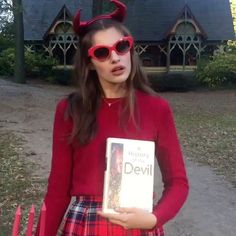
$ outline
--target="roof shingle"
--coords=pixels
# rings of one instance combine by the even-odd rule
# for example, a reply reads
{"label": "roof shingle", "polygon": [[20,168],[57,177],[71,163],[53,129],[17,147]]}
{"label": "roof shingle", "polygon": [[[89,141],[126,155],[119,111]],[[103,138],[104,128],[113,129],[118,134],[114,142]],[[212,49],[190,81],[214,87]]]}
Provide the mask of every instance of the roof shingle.
{"label": "roof shingle", "polygon": [[[137,41],[146,41],[150,42],[155,41],[160,41],[164,39],[167,32],[177,19],[178,16],[183,9],[186,2],[191,11],[206,34],[208,40],[222,40],[235,39],[232,17],[230,7],[229,0],[133,0],[128,3],[128,9],[127,16],[125,23],[131,31]],[[65,4],[73,16],[79,8],[83,8],[82,20],[90,19],[92,12],[92,0],[23,0],[24,16],[25,40],[42,40],[44,34],[50,26],[56,16],[63,6]]]}

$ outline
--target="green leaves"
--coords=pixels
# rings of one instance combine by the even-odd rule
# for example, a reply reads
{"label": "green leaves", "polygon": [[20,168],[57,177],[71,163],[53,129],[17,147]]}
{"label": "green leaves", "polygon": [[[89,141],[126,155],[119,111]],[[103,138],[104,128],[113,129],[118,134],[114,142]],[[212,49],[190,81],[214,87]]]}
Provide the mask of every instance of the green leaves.
{"label": "green leaves", "polygon": [[223,85],[231,83],[236,83],[236,51],[234,46],[230,46],[232,47],[228,47],[226,51],[218,50],[218,53],[211,57],[207,59],[201,59],[198,64],[197,75],[198,80],[202,83],[207,85],[208,87],[213,88],[217,88]]}
{"label": "green leaves", "polygon": [[[54,66],[58,65],[58,64],[57,60],[49,56],[45,56],[45,55],[41,53],[33,52],[26,50],[25,53],[25,61],[26,75],[29,76],[44,76],[46,77],[51,75],[52,69]],[[14,49],[12,48],[8,48],[0,53],[0,75],[13,75],[14,73],[15,59],[14,53]]]}

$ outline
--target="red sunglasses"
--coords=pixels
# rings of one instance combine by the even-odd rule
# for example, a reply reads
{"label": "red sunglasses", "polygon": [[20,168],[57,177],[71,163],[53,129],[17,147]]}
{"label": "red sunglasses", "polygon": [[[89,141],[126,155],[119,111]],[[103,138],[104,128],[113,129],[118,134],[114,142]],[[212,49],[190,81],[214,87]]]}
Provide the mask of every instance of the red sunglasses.
{"label": "red sunglasses", "polygon": [[112,46],[99,45],[89,48],[88,53],[88,55],[94,59],[101,61],[104,61],[107,60],[110,56],[113,49],[118,55],[123,55],[127,53],[133,46],[133,38],[130,36],[126,36],[119,40]]}

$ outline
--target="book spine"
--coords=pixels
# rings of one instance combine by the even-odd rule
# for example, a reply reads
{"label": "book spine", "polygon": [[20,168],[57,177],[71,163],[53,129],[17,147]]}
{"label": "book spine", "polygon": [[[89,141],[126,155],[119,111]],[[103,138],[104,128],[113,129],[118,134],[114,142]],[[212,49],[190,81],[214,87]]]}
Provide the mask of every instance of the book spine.
{"label": "book spine", "polygon": [[108,138],[106,146],[107,147],[106,149],[105,164],[105,168],[106,168],[104,172],[104,179],[103,196],[103,203],[102,208],[103,212],[106,212],[108,199],[108,188],[109,176],[108,172],[109,164],[109,160],[108,156],[110,151],[110,143]]}

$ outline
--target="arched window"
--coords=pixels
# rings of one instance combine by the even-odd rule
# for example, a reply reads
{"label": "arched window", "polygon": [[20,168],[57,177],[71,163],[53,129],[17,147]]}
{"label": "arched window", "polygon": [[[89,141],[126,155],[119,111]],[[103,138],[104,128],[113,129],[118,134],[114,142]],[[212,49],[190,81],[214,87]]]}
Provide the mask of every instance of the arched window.
{"label": "arched window", "polygon": [[179,24],[178,25],[176,28],[176,35],[194,35],[196,34],[196,30],[193,24],[189,22],[183,22]]}
{"label": "arched window", "polygon": [[54,33],[57,34],[68,34],[66,33],[72,34],[73,32],[72,23],[70,22],[61,22],[57,24],[54,30]]}
{"label": "arched window", "polygon": [[205,49],[202,47],[203,41],[205,34],[193,15],[190,9],[187,4],[186,4],[179,18],[172,27],[169,32],[168,37],[167,63],[167,67],[174,66],[182,66],[184,70],[186,66],[192,66],[196,65],[197,60],[200,56],[201,52]]}
{"label": "arched window", "polygon": [[77,38],[73,30],[72,21],[72,17],[69,12],[65,5],[59,13],[55,22],[50,28],[47,33],[46,38],[44,45],[45,50],[51,55],[56,58],[57,58],[60,64],[64,65],[64,66],[73,64],[73,59],[76,52],[78,39]]}

